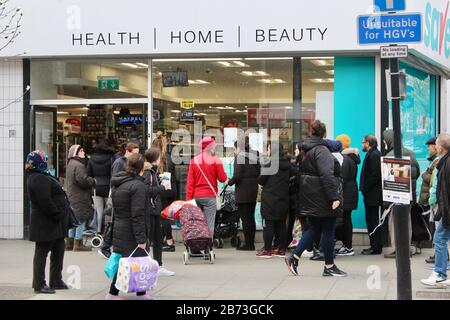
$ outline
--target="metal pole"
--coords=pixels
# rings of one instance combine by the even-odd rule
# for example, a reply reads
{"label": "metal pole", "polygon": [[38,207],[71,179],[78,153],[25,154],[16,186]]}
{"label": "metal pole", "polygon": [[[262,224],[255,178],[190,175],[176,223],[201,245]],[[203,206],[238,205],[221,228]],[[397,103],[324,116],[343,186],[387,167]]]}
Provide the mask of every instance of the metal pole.
{"label": "metal pole", "polygon": [[293,111],[292,115],[293,129],[293,137],[292,142],[299,142],[302,138],[302,123],[301,119],[302,113],[302,62],[300,57],[294,57],[293,62]]}
{"label": "metal pole", "polygon": [[[397,275],[397,300],[412,300],[412,289],[411,276],[410,253],[409,222],[410,209],[410,205],[397,205],[393,207],[393,214],[395,233],[396,259]],[[392,74],[391,78],[392,84],[392,109],[394,138],[394,152],[395,158],[402,159],[401,127],[400,123],[399,74],[399,67],[398,58],[390,59],[390,70]]]}

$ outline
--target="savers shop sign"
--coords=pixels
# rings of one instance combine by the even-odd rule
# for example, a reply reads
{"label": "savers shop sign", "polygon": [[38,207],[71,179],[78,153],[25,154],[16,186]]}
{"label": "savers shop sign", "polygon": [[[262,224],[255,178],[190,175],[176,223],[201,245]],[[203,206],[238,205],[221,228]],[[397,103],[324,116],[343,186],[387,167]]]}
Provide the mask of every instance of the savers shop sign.
{"label": "savers shop sign", "polygon": [[450,58],[450,20],[449,11],[450,1],[447,1],[446,5],[441,8],[435,8],[429,1],[426,5],[425,16],[424,45],[429,49],[448,59]]}

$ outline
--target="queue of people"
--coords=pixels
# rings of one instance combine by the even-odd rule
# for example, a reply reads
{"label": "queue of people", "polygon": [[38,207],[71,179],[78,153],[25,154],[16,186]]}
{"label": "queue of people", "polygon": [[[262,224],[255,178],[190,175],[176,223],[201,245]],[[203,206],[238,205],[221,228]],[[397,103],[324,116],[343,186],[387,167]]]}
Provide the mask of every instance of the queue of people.
{"label": "queue of people", "polygon": [[[284,257],[289,271],[295,275],[299,275],[299,263],[305,252],[319,252],[313,258],[324,261],[323,276],[346,277],[346,273],[335,264],[335,256],[354,256],[352,213],[358,206],[359,190],[362,194],[370,243],[370,247],[362,251],[362,255],[379,255],[383,253],[382,230],[379,226],[381,210],[387,208],[382,196],[381,155],[376,136],[366,135],[362,141],[362,149],[365,153],[358,187],[358,167],[361,163],[359,149],[351,147],[350,138],[345,134],[329,141],[325,124],[318,120],[312,123],[310,135],[301,143],[293,144],[293,158],[286,153],[282,144],[269,144],[264,156],[252,150],[247,138],[241,151],[236,143],[233,176],[228,178],[220,158],[214,153],[217,145],[213,137],[201,139],[201,153],[191,159],[187,180],[186,200],[194,200],[204,213],[210,232],[214,234],[217,211],[220,205],[218,182],[235,187],[235,197],[242,224],[245,241],[237,250],[244,251],[255,251],[256,225],[254,215],[258,194],[261,188],[261,213],[263,220],[263,248],[256,251],[256,258]],[[170,223],[161,219],[161,210],[177,198],[176,185],[161,181],[160,174],[168,172],[174,175],[175,171],[164,140],[159,135],[144,155],[140,154],[138,145],[128,142],[122,154],[116,155],[102,142],[97,143],[89,162],[82,147],[76,144],[69,149],[67,177],[67,195],[57,180],[48,173],[46,155],[39,151],[31,152],[27,157],[28,191],[32,207],[30,239],[36,242],[33,277],[33,288],[40,293],[51,293],[68,287],[62,280],[61,272],[65,250],[90,251],[89,247],[83,245],[83,233],[89,220],[95,215],[100,222],[97,231],[101,233],[104,209],[110,199],[114,212],[114,221],[111,239],[106,239],[99,253],[107,258],[111,255],[111,248],[126,258],[137,247],[141,249],[137,255],[143,254],[152,246],[153,258],[160,264],[158,275],[171,276],[175,273],[163,268],[162,253],[175,247]],[[450,219],[449,213],[450,193],[449,176],[450,172],[450,135],[443,134],[427,142],[430,153],[430,165],[424,173],[418,204],[429,212],[430,227],[438,221],[434,235],[435,255],[426,261],[436,263],[431,277],[421,281],[426,285],[446,284]],[[412,151],[404,148],[403,154],[410,156],[412,165],[412,207],[418,201],[414,191],[420,168]],[[301,220],[302,237],[291,254],[287,254],[295,219]],[[387,129],[382,136],[389,156],[393,151],[393,132]],[[45,280],[45,265],[47,253],[52,251],[49,286]],[[395,242],[393,224],[389,223],[392,253],[386,254],[386,258],[395,257]],[[114,285],[114,279],[107,299],[118,300],[118,292]],[[78,221],[76,226],[71,223],[71,210]],[[137,297],[149,299],[145,292],[140,292]],[[337,241],[341,241],[343,246],[335,249]],[[274,163],[277,167],[275,171],[269,170]]]}

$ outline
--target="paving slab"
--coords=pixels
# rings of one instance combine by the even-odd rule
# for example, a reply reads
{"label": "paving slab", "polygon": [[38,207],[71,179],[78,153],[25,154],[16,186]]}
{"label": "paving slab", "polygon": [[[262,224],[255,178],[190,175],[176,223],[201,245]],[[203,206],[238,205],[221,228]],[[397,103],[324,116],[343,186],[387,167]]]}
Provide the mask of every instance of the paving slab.
{"label": "paving slab", "polygon": [[[364,256],[360,254],[361,248],[355,248],[357,255],[350,257],[336,257],[336,264],[350,275],[345,278],[322,278],[323,263],[306,259],[300,260],[299,271],[300,275],[296,277],[289,273],[282,258],[261,259],[256,257],[254,252],[244,252],[229,248],[215,250],[217,259],[213,265],[201,259],[191,259],[188,265],[183,265],[182,258],[184,248],[181,244],[177,244],[176,252],[163,253],[164,266],[177,274],[173,277],[160,277],[156,288],[148,293],[156,299],[166,300],[249,300],[254,299],[263,300],[267,299],[282,300],[286,299],[349,300],[396,299],[396,278],[395,259],[385,259],[381,256]],[[110,282],[103,273],[103,267],[106,261],[96,251],[88,252],[66,252],[65,256],[63,278],[76,289],[59,291],[54,295],[36,295],[31,288],[34,244],[27,241],[0,240],[0,250],[2,254],[0,265],[0,299],[35,300],[103,300],[109,290]],[[450,299],[450,289],[426,289],[419,280],[426,277],[432,272],[423,260],[433,253],[430,249],[424,249],[422,255],[415,256],[411,259],[413,299]],[[134,299],[134,295],[121,295],[127,299]]]}

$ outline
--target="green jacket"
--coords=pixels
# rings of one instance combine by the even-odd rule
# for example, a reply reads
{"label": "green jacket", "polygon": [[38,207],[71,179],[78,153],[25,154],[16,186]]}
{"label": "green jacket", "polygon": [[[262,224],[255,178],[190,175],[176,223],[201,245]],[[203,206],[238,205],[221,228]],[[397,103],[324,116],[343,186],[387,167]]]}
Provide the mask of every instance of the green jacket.
{"label": "green jacket", "polygon": [[429,202],[431,183],[432,176],[435,170],[435,169],[437,162],[433,161],[436,159],[437,155],[434,155],[427,159],[431,162],[429,166],[422,175],[422,182],[419,199],[419,204],[425,206],[430,206]]}
{"label": "green jacket", "polygon": [[434,169],[430,178],[431,182],[431,185],[429,191],[429,198],[428,202],[430,206],[436,205],[437,203],[437,196],[436,192],[438,180],[437,175],[438,175],[438,171],[436,168],[436,166],[439,161],[439,157],[435,157],[433,164],[435,169]]}

